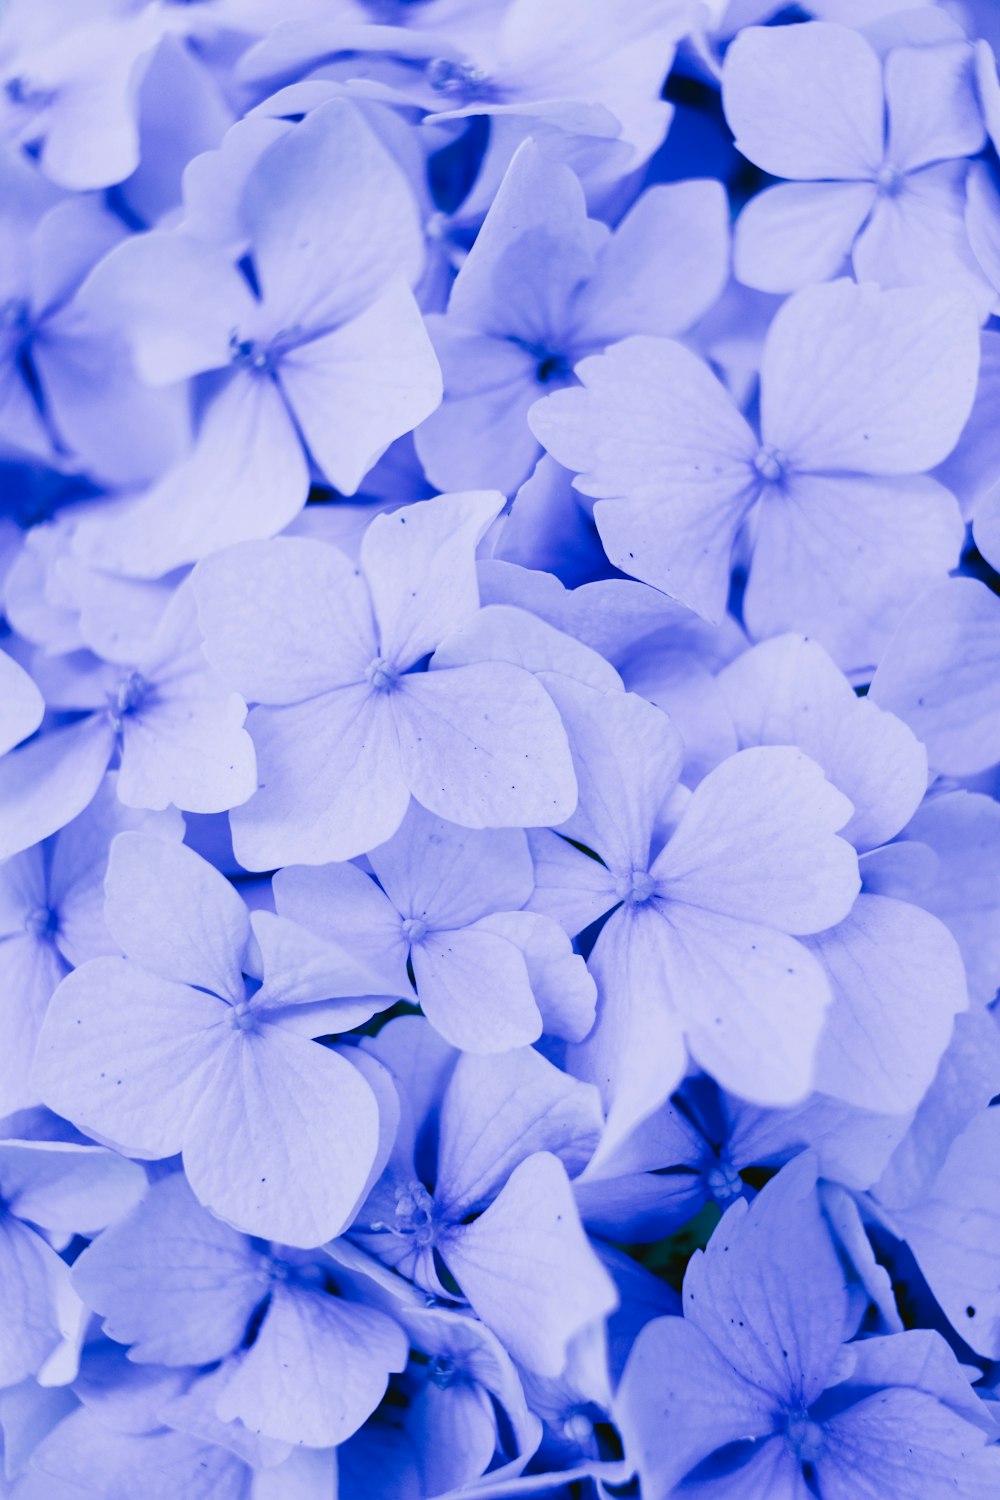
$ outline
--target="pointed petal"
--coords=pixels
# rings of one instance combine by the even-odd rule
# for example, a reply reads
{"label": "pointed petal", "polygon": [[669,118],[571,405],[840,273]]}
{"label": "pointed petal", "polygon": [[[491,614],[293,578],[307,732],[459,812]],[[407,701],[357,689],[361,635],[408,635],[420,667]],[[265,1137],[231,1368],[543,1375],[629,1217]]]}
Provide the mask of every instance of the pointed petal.
{"label": "pointed petal", "polygon": [[965,978],[959,947],[943,923],[918,907],[882,896],[863,894],[844,923],[811,940],[808,947],[821,960],[832,982],[833,998],[817,1057],[816,1088],[863,1108],[875,1100],[885,1113],[900,1114],[916,1108],[926,1093],[951,1036],[954,1016],[968,1006]]}
{"label": "pointed petal", "polygon": [[877,1500],[903,1485],[914,1500],[932,1500],[946,1492],[961,1500],[989,1500],[1000,1482],[1000,1447],[988,1445],[984,1434],[923,1392],[889,1388],[856,1403],[824,1424],[826,1448],[817,1467],[825,1500]]}
{"label": "pointed petal", "polygon": [[512,829],[469,830],[435,817],[413,803],[393,839],[370,852],[369,860],[379,882],[401,916],[423,918],[435,929],[456,929],[496,911],[517,911],[529,897],[534,884],[531,858],[523,831]]}
{"label": "pointed petal", "polygon": [[102,260],[87,282],[87,303],[112,326],[125,330],[140,377],[148,384],[165,385],[205,371],[224,367],[230,362],[229,339],[254,317],[255,302],[249,287],[224,253],[184,233],[154,231],[128,238]]}
{"label": "pointed petal", "polygon": [[409,987],[405,969],[408,946],[400,930],[399,912],[374,880],[353,864],[330,864],[320,868],[288,867],[275,873],[272,884],[277,913],[328,942],[340,946],[382,975],[382,982],[390,983],[394,991],[404,995]]}
{"label": "pointed petal", "polygon": [[802,1101],[813,1084],[816,1054],[831,993],[823,968],[803,944],[781,932],[690,906],[666,904],[660,923],[660,974],[678,1014],[691,1053],[701,1067],[737,1096],[760,1104],[787,1105]]}
{"label": "pointed petal", "polygon": [[140,1492],[148,1500],[170,1500],[182,1493],[186,1500],[245,1500],[247,1476],[246,1464],[225,1448],[183,1432],[162,1428],[149,1434],[114,1432],[83,1406],[53,1428],[37,1447],[21,1483],[23,1500],[77,1500],[80,1494],[80,1475],[85,1472],[88,1484],[100,1486],[100,1493],[108,1500],[122,1500]]}
{"label": "pointed petal", "polygon": [[57,947],[68,963],[76,967],[90,958],[119,951],[105,925],[105,879],[111,843],[118,832],[137,831],[176,843],[184,837],[183,818],[174,810],[164,813],[129,809],[116,797],[118,777],[109,773],[87,809],[62,830],[51,851],[48,879],[50,906],[58,912]]}
{"label": "pointed petal", "polygon": [[511,495],[526,478],[539,456],[539,444],[526,422],[528,411],[544,391],[537,378],[540,357],[515,342],[458,326],[447,318],[431,314],[428,325],[441,370],[445,393],[442,403],[416,431],[415,447],[427,478],[437,489],[452,490],[490,486]]}
{"label": "pointed petal", "polygon": [[749,1206],[741,1199],[728,1210],[705,1251],[695,1253],[685,1275],[683,1293],[686,1319],[696,1325],[731,1362],[734,1370],[782,1403],[809,1405],[827,1385],[843,1339],[854,1329],[846,1277],[824,1218],[817,1190],[815,1159],[806,1153],[782,1169]]}
{"label": "pointed petal", "polygon": [[[304,506],[309,486],[307,463],[291,417],[274,382],[266,376],[235,369],[205,410],[192,453],[172,468],[128,510],[120,512],[94,535],[92,547],[103,567],[139,577],[156,578],[229,545],[248,539],[272,536],[289,524]],[[212,495],[212,505],[206,505],[204,495]]]}
{"label": "pointed petal", "polygon": [[578,294],[573,311],[574,321],[586,339],[605,345],[638,331],[668,337],[677,335],[693,325],[722,292],[728,272],[729,248],[729,210],[722,184],[707,178],[650,186],[637,199],[599,255],[596,272]]}
{"label": "pointed petal", "polygon": [[796,745],[822,767],[828,779],[852,801],[855,810],[840,834],[861,849],[876,848],[901,830],[919,806],[927,786],[927,754],[906,725],[868,699],[860,699],[818,643],[803,636],[787,635],[761,643],[725,667],[717,679],[738,732],[740,745]]}
{"label": "pointed petal", "polygon": [[9,1302],[0,1332],[0,1384],[9,1387],[38,1372],[45,1361],[58,1347],[64,1335],[60,1325],[60,1302],[67,1291],[72,1299],[68,1268],[41,1236],[12,1216],[5,1215],[0,1222],[0,1276]]}
{"label": "pointed petal", "polygon": [[502,508],[503,496],[493,492],[471,492],[441,496],[377,516],[366,530],[361,546],[361,565],[370,585],[382,652],[401,671],[434,650],[447,634],[475,613],[479,605],[475,560],[476,546]]}
{"label": "pointed petal", "polygon": [[846,671],[870,671],[879,661],[891,632],[914,596],[933,585],[956,566],[965,533],[957,505],[948,492],[928,476],[904,479],[868,478],[857,475],[795,474],[782,495],[765,498],[758,513],[755,545],[744,605],[748,628],[759,638],[793,629],[817,638]]}
{"label": "pointed petal", "polygon": [[741,212],[735,228],[734,267],[737,278],[745,285],[768,292],[787,292],[835,277],[843,271],[848,254],[876,199],[875,185],[865,182],[823,182],[782,183],[765,189],[750,199]]}
{"label": "pointed petal", "polygon": [[[255,1011],[286,1026],[304,1027],[310,1037],[320,1036],[332,1029],[346,1031],[368,1019],[380,1006],[374,996],[395,994],[396,986],[362,958],[337,941],[321,937],[293,922],[264,909],[251,914],[251,924],[258,952],[263,983],[251,1000]],[[315,1009],[315,1029],[310,1029],[309,1015],[313,1012],[312,1002],[326,1002]],[[326,1024],[335,1018],[340,1023],[334,1029]],[[401,991],[406,994],[405,973]]]}
{"label": "pointed petal", "polygon": [[887,157],[897,169],[910,172],[929,163],[976,155],[987,142],[974,79],[974,50],[964,41],[932,47],[901,47],[889,52],[884,65],[888,124]]}
{"label": "pointed petal", "polygon": [[900,716],[926,744],[933,768],[955,776],[971,775],[1000,761],[1000,603],[987,587],[972,579],[950,579],[916,600],[903,616],[879,664],[871,689],[872,700]]}
{"label": "pointed petal", "polygon": [[529,910],[540,913],[558,922],[570,937],[574,937],[619,902],[615,878],[601,860],[584,853],[571,842],[548,830],[531,830],[528,835],[535,866],[535,889],[528,905]]}
{"label": "pointed petal", "polygon": [[903,1233],[939,1304],[960,1337],[979,1354],[994,1360],[1000,1350],[1000,1299],[995,1272],[995,1254],[1000,1186],[1000,1111],[989,1109],[981,1110],[954,1140],[937,1175],[912,1206],[898,1213]]}
{"label": "pointed petal", "polygon": [[694,1324],[678,1316],[654,1319],[639,1332],[625,1368],[615,1401],[615,1414],[629,1462],[638,1471],[643,1493],[653,1500],[665,1500],[689,1471],[728,1443],[768,1435],[773,1424],[775,1403],[766,1393],[734,1371],[727,1358]]}
{"label": "pointed petal", "polygon": [[4,1201],[15,1216],[58,1233],[92,1233],[130,1211],[146,1189],[146,1176],[139,1166],[103,1148],[56,1141],[0,1141],[0,1180]]}
{"label": "pointed petal", "polygon": [[144,1200],[124,1219],[92,1242],[74,1264],[73,1282],[89,1306],[102,1315],[106,1334],[130,1346],[131,1360],[171,1366],[203,1364],[225,1357],[240,1346],[255,1308],[267,1294],[269,1283],[265,1261],[249,1240],[198,1205],[182,1173],[175,1173],[151,1185]]}
{"label": "pointed petal", "polygon": [[415,282],[423,260],[423,243],[416,203],[405,176],[358,109],[342,97],[313,110],[303,122],[266,150],[247,181],[242,207],[263,292],[264,311],[276,330],[297,326],[319,331],[354,317],[397,274]]}
{"label": "pointed petal", "polygon": [[515,1168],[500,1195],[474,1223],[454,1229],[441,1251],[477,1313],[499,1336],[514,1359],[540,1374],[557,1375],[564,1367],[571,1338],[590,1323],[608,1314],[618,1302],[614,1285],[592,1249],[581,1226],[565,1170],[556,1158],[542,1151]]}
{"label": "pointed petal", "polygon": [[890,287],[910,286],[949,287],[969,297],[984,318],[991,312],[997,296],[975,254],[966,220],[968,163],[964,160],[944,162],[907,174],[897,195],[877,198],[870,217],[853,247],[852,264],[856,278]]}
{"label": "pointed petal", "polygon": [[596,988],[582,957],[575,953],[567,936],[557,922],[541,914],[525,911],[495,913],[481,920],[480,927],[498,934],[515,943],[524,956],[532,995],[541,1015],[545,1033],[571,1041],[581,1041],[588,1033],[594,1024]]}
{"label": "pointed petal", "polygon": [[465,1054],[457,1063],[442,1102],[436,1195],[455,1219],[482,1208],[500,1191],[514,1168],[534,1152],[545,1151],[559,1157],[569,1174],[576,1175],[587,1162],[604,1125],[597,1090],[563,1073],[534,1049],[522,1046],[497,1057],[486,1058]]}
{"label": "pointed petal", "polygon": [[473,661],[506,661],[535,673],[558,674],[605,691],[619,690],[623,682],[616,670],[598,651],[525,608],[498,602],[482,608],[457,630],[453,630],[435,653],[435,667],[467,664]]}
{"label": "pointed petal", "polygon": [[673,341],[637,337],[622,340],[603,355],[584,360],[575,369],[583,388],[559,392],[534,406],[529,418],[532,429],[556,460],[579,474],[575,487],[603,502],[594,513],[609,559],[626,572],[656,586],[707,617],[719,617],[725,607],[732,541],[753,495],[755,438],[723,387],[696,355]]}
{"label": "pointed petal", "polygon": [[684,1075],[687,1062],[683,1025],[665,977],[662,950],[664,923],[652,905],[615,911],[602,929],[588,963],[598,988],[596,1024],[583,1043],[569,1049],[567,1062],[575,1075],[599,1086],[607,1108],[607,1125],[594,1160],[604,1160],[631,1132],[635,1126],[664,1104]]}
{"label": "pointed petal", "polygon": [[594,265],[585,199],[577,176],[565,165],[542,154],[536,142],[529,139],[517,148],[476,240],[453,285],[448,306],[448,320],[499,338],[541,345],[564,329],[574,291],[592,271]]}
{"label": "pointed petal", "polygon": [[363,479],[392,441],[415,428],[438,407],[442,390],[440,369],[416,302],[405,282],[397,279],[357,317],[322,336],[297,345],[281,357],[278,378],[312,456],[331,484],[345,495],[354,495]]}
{"label": "pointed petal", "polygon": [[920,874],[890,882],[885,894],[916,903],[935,915],[948,926],[961,947],[972,999],[989,1004],[1000,986],[1000,894],[996,882],[996,872],[1000,867],[1000,804],[983,794],[957,790],[925,801],[905,831],[904,852],[912,839],[916,849],[929,848],[933,853],[933,874],[930,879]]}
{"label": "pointed petal", "polygon": [[[657,816],[679,778],[683,754],[679,735],[667,715],[635,693],[606,693],[565,679],[551,678],[548,687],[569,731],[580,800],[573,816],[560,826],[560,833],[595,852],[616,875],[648,867],[651,839]],[[622,775],[622,766],[629,766],[629,775]]]}
{"label": "pointed petal", "polygon": [[51,835],[77,816],[91,802],[110,760],[114,745],[114,733],[106,716],[97,714],[44,734],[0,758],[0,860],[4,860]]}
{"label": "pointed petal", "polygon": [[222,874],[188,847],[136,831],[119,834],[112,843],[106,879],[106,922],[121,951],[142,968],[164,980],[195,986],[235,1001],[243,999],[241,960],[250,932],[248,911],[237,891]]}
{"label": "pointed petal", "polygon": [[40,1097],[32,1073],[39,1032],[51,997],[60,981],[68,971],[68,966],[52,943],[24,932],[0,940],[0,991],[3,995],[2,1007],[3,1045],[0,1049],[0,1116],[37,1104]]}
{"label": "pointed petal", "polygon": [[45,709],[44,699],[34,682],[22,666],[5,652],[0,652],[0,757],[34,732],[42,721]]}

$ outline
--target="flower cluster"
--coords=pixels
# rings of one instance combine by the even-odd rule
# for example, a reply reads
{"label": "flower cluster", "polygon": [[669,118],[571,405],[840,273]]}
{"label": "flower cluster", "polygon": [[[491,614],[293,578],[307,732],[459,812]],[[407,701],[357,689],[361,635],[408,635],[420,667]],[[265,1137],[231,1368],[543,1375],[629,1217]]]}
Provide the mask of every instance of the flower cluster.
{"label": "flower cluster", "polygon": [[1000,26],[994,0],[2,0],[0,51],[0,1495],[15,1500],[398,1500],[515,1496],[578,1500],[996,1500],[1000,1487],[1000,611]]}

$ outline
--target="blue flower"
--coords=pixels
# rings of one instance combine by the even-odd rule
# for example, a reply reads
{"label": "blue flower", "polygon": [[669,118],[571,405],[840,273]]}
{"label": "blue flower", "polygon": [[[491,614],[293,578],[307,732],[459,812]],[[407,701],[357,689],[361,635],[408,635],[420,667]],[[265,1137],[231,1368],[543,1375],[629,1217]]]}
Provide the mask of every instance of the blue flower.
{"label": "blue flower", "polygon": [[653,1321],[638,1336],[615,1403],[628,1457],[649,1500],[685,1495],[808,1493],[817,1486],[834,1500],[865,1492],[907,1493],[932,1500],[949,1487],[984,1500],[995,1491],[1000,1470],[1000,1449],[985,1440],[992,1426],[943,1341],[934,1333],[920,1332],[850,1343],[863,1306],[852,1296],[819,1208],[814,1162],[806,1155],[784,1169],[748,1209],[742,1201],[729,1209],[706,1251],[692,1258],[684,1281],[684,1317]]}

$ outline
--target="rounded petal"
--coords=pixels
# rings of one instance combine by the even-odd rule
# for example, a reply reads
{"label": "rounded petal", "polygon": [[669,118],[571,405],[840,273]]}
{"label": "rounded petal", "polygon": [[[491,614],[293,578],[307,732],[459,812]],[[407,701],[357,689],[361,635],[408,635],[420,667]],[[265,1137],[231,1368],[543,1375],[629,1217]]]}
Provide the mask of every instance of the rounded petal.
{"label": "rounded petal", "polygon": [[737,148],[754,163],[775,176],[797,179],[865,179],[874,173],[882,162],[884,105],[880,61],[869,43],[857,32],[835,24],[816,22],[775,28],[746,27],[728,48],[723,74],[723,100],[727,121],[735,135]]}
{"label": "rounded petal", "polygon": [[553,701],[533,675],[508,663],[496,662],[443,669],[401,678],[397,692],[390,696],[404,777],[414,797],[429,810],[453,822],[472,828],[544,826],[563,822],[576,805],[577,789],[566,733]]}
{"label": "rounded petal", "polygon": [[973,404],[979,364],[979,322],[973,301],[962,292],[924,288],[906,288],[888,291],[844,280],[800,290],[778,310],[766,338],[761,369],[761,418],[763,439],[784,454],[796,470],[844,470],[883,475],[920,473],[945,459],[954,446]]}
{"label": "rounded petal", "polygon": [[851,817],[852,805],[825,777],[817,763],[791,746],[770,746],[740,751],[710,772],[698,786],[682,814],[676,830],[653,866],[658,892],[670,910],[677,903],[798,934],[819,931],[840,921],[849,911],[860,888],[856,855],[845,839],[835,836]]}
{"label": "rounded petal", "polygon": [[66,977],[54,995],[39,1038],[35,1076],[40,1096],[51,1108],[92,1136],[130,1155],[155,1158],[173,1155],[182,1147],[186,1121],[217,1065],[219,1046],[230,1011],[225,1002],[201,991],[154,977],[124,959],[94,958]]}
{"label": "rounded petal", "polygon": [[379,1145],[378,1110],[373,1092],[358,1069],[327,1048],[267,1023],[246,1031],[230,1029],[226,1047],[212,1076],[204,1081],[186,1117],[183,1136],[184,1163],[190,1185],[200,1201],[236,1227],[256,1236],[306,1248],[317,1246],[341,1233],[357,1206]]}
{"label": "rounded petal", "polygon": [[141,832],[123,832],[112,841],[106,880],[106,922],[121,951],[139,966],[162,979],[201,988],[234,1001],[244,998],[241,961],[250,933],[248,910],[237,891],[217,869],[185,845],[169,842]]}
{"label": "rounded petal", "polygon": [[350,859],[385,841],[398,827],[409,803],[409,792],[403,772],[397,730],[385,701],[365,685],[342,688],[286,707],[253,709],[247,721],[256,747],[259,784],[257,794],[230,814],[237,860],[248,870],[269,870],[289,863],[315,864]]}

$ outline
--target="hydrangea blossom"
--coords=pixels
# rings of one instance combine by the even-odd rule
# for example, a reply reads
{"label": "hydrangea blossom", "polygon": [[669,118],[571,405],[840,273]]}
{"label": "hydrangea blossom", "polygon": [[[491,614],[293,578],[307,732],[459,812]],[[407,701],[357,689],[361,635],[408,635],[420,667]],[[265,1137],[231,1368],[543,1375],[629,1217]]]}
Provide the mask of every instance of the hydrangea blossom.
{"label": "hydrangea blossom", "polygon": [[[452,287],[446,316],[428,319],[445,380],[444,404],[417,429],[417,449],[429,478],[442,490],[488,485],[509,493],[526,478],[541,450],[525,422],[526,412],[544,390],[568,384],[576,361],[630,334],[648,330],[668,337],[684,331],[716,300],[727,271],[728,229],[717,183],[707,182],[662,186],[646,191],[610,237],[588,215],[581,187],[569,168],[546,160],[531,140],[518,149],[474,244]],[[669,243],[672,265],[666,275],[658,256]],[[532,268],[545,266],[544,281]]]}
{"label": "hydrangea blossom", "polygon": [[532,428],[557,460],[578,472],[576,487],[596,498],[595,520],[611,562],[715,620],[726,606],[734,541],[750,517],[753,538],[743,609],[751,634],[765,636],[795,627],[815,635],[845,668],[870,669],[913,592],[942,578],[958,560],[963,528],[952,496],[922,473],[949,454],[971,409],[979,360],[974,308],[962,295],[939,291],[889,291],[841,281],[798,291],[775,315],[761,356],[760,435],[756,435],[712,373],[682,344],[643,337],[631,338],[576,368],[584,387],[547,396],[531,413]]}
{"label": "hydrangea blossom", "polygon": [[684,1282],[684,1318],[654,1321],[639,1336],[617,1400],[628,1454],[642,1477],[643,1493],[656,1500],[701,1489],[730,1494],[807,1493],[817,1485],[833,1497],[857,1494],[861,1482],[873,1493],[905,1489],[929,1499],[947,1490],[986,1498],[995,1488],[1000,1470],[1000,1449],[986,1445],[992,1424],[966,1387],[960,1368],[936,1334],[917,1332],[850,1343],[860,1312],[849,1293],[815,1193],[815,1169],[807,1157],[782,1172],[750,1209],[734,1203],[706,1251],[692,1259]]}
{"label": "hydrangea blossom", "polygon": [[0,761],[0,851],[5,857],[23,850],[61,828],[89,805],[111,761],[118,758],[117,792],[125,806],[161,810],[172,804],[199,812],[217,812],[247,799],[253,791],[254,758],[252,741],[242,727],[247,711],[240,697],[229,691],[205,662],[191,588],[182,584],[166,605],[151,637],[134,647],[131,641],[120,644],[118,661],[70,656],[51,693],[57,709],[75,711],[74,717],[41,736],[26,741]]}
{"label": "hydrangea blossom", "polygon": [[[422,249],[415,207],[406,181],[355,110],[337,102],[325,106],[264,154],[245,186],[243,208],[253,262],[250,277],[213,248],[188,237],[158,232],[131,239],[102,266],[101,292],[130,330],[140,374],[156,386],[216,370],[226,373],[204,404],[194,450],[123,518],[99,533],[99,556],[120,570],[155,577],[231,542],[274,534],[290,522],[307,499],[311,459],[331,483],[351,494],[389,442],[430,413],[440,398],[439,371],[407,282],[416,278]],[[341,413],[335,428],[324,415],[331,406]],[[208,509],[200,502],[204,491],[214,492],[214,504]]]}
{"label": "hydrangea blossom", "polygon": [[276,911],[358,954],[378,974],[387,993],[417,996],[425,1015],[447,1041],[467,1052],[502,1052],[536,1041],[544,1032],[579,1042],[589,1032],[594,1020],[594,983],[557,923],[542,915],[521,910],[535,888],[528,842],[522,830],[464,830],[432,817],[414,804],[393,839],[370,852],[369,862],[379,884],[351,864],[281,870],[273,879]]}
{"label": "hydrangea blossom", "polygon": [[743,154],[770,174],[794,180],[754,196],[741,216],[736,230],[735,261],[739,279],[764,290],[783,292],[839,274],[848,255],[858,280],[893,286],[920,284],[965,286],[986,313],[996,299],[969,246],[964,220],[967,159],[981,151],[986,137],[975,87],[972,47],[963,41],[931,47],[896,47],[883,60],[860,32],[822,21],[798,26],[744,29],[728,49],[723,75],[723,98],[728,121]]}
{"label": "hydrangea blossom", "polygon": [[[730,1089],[760,1102],[792,1103],[810,1089],[829,987],[819,964],[797,938],[836,925],[851,909],[860,885],[855,854],[838,833],[850,816],[850,805],[808,757],[790,747],[745,749],[710,772],[691,796],[673,799],[682,759],[679,738],[665,714],[633,695],[604,694],[564,683],[553,693],[570,723],[581,796],[578,813],[559,832],[534,835],[537,887],[534,908],[559,916],[574,934],[610,910],[589,960],[601,996],[595,1028],[575,1055],[574,1066],[605,1089],[610,1114],[604,1146],[667,1097],[684,1073],[688,1051]],[[636,768],[613,795],[608,770],[620,761]],[[780,1012],[781,1025],[765,1037],[756,1018]]]}
{"label": "hydrangea blossom", "polygon": [[[258,763],[258,791],[232,822],[238,857],[250,869],[351,858],[383,842],[399,827],[412,797],[437,816],[471,827],[521,826],[561,821],[575,806],[576,787],[564,730],[554,705],[532,674],[503,660],[435,669],[433,653],[478,607],[473,549],[501,507],[503,497],[471,493],[445,497],[374,518],[364,534],[358,568],[336,548],[296,538],[226,550],[200,565],[197,584],[209,660],[255,707],[250,722]],[[305,631],[288,610],[293,597]]]}
{"label": "hydrangea blossom", "polygon": [[[223,1421],[239,1420],[251,1431],[294,1444],[326,1449],[347,1439],[377,1407],[390,1372],[403,1369],[408,1345],[402,1328],[384,1313],[363,1303],[363,1292],[353,1301],[332,1291],[336,1281],[358,1282],[322,1256],[290,1251],[249,1240],[200,1207],[181,1173],[153,1185],[140,1205],[89,1248],[73,1267],[73,1283],[104,1316],[106,1332],[130,1346],[133,1360],[182,1367],[223,1363],[212,1377],[216,1412]],[[164,1271],[175,1289],[165,1296]]]}
{"label": "hydrangea blossom", "polygon": [[104,919],[104,881],[110,844],[118,832],[132,828],[179,840],[183,831],[177,814],[133,812],[116,798],[116,776],[112,773],[106,777],[88,808],[49,839],[0,864],[0,975],[5,996],[3,1013],[4,1045],[0,1060],[0,1116],[40,1102],[32,1083],[32,1067],[38,1034],[54,989],[70,970],[87,959],[117,951]]}
{"label": "hydrangea blossom", "polygon": [[[423,1023],[405,1017],[391,1023],[370,1047],[391,1069],[403,1096],[400,1129],[387,1168],[360,1211],[351,1235],[364,1247],[436,1296],[465,1298],[485,1324],[498,1334],[515,1360],[543,1374],[557,1374],[564,1366],[569,1339],[617,1305],[613,1283],[588,1243],[576,1213],[567,1171],[583,1166],[597,1141],[600,1126],[596,1091],[562,1074],[531,1049],[514,1049],[495,1059],[455,1053],[421,1033]],[[416,1155],[427,1109],[440,1110],[436,1162],[426,1170],[434,1194],[421,1177]],[[442,1094],[440,1105],[428,1086],[436,1083]]]}
{"label": "hydrangea blossom", "polygon": [[[297,1013],[296,973],[280,942],[273,945],[276,964],[269,968],[266,928],[249,954],[252,921],[240,897],[217,871],[190,850],[137,833],[117,836],[109,863],[106,919],[123,957],[94,957],[65,978],[54,997],[39,1039],[36,1078],[44,1103],[127,1154],[158,1160],[183,1151],[187,1176],[199,1199],[247,1231],[301,1245],[319,1244],[342,1228],[365,1187],[379,1149],[378,1108],[364,1075],[340,1054],[309,1041],[310,1018]],[[369,977],[346,957],[326,978],[330,991],[365,993]],[[258,971],[248,990],[243,965]],[[298,1121],[291,1129],[285,1112],[291,1107]]]}

